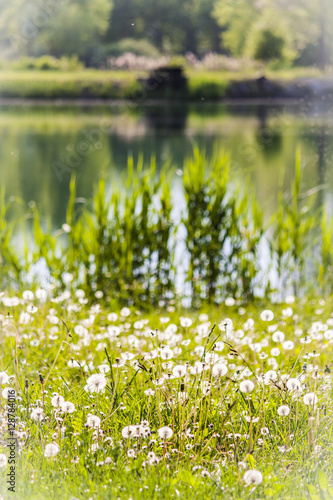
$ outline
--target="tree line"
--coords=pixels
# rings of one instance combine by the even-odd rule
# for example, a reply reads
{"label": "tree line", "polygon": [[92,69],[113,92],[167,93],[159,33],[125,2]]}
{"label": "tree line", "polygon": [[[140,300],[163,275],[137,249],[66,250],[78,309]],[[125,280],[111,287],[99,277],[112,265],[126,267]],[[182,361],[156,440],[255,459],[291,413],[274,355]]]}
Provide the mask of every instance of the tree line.
{"label": "tree line", "polygon": [[98,0],[92,2],[87,0],[0,0],[0,40],[3,57],[12,59],[28,56],[40,56],[46,54],[58,57],[76,55],[88,65],[98,65],[109,56],[118,55],[126,51],[148,56],[157,56],[162,53],[183,55],[189,52],[201,57],[210,51],[236,57],[244,57],[267,61],[275,60],[287,64],[311,65],[323,68],[331,63],[333,31],[333,3],[329,0],[253,0],[170,0]]}

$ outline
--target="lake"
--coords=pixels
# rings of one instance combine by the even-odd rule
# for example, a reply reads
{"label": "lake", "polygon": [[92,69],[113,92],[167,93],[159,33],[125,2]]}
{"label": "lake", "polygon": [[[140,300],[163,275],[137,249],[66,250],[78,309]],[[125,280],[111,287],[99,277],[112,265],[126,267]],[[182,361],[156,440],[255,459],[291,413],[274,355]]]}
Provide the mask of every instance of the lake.
{"label": "lake", "polygon": [[181,174],[184,157],[190,153],[195,143],[206,150],[208,155],[217,147],[231,154],[231,178],[238,184],[242,184],[249,178],[260,202],[268,216],[274,208],[281,171],[285,170],[285,183],[286,189],[292,177],[296,145],[301,145],[304,168],[304,191],[322,185],[319,197],[321,203],[326,203],[332,214],[333,202],[333,107],[325,103],[272,104],[262,103],[203,103],[199,105],[184,106],[177,104],[134,106],[128,104],[88,105],[0,105],[0,183],[5,185],[7,195],[21,198],[26,208],[31,200],[36,202],[42,213],[51,215],[54,227],[60,227],[64,221],[69,190],[69,180],[72,172],[76,172],[78,181],[78,197],[90,198],[94,186],[105,168],[109,185],[113,189],[118,189],[122,176],[126,176],[128,154],[132,154],[136,160],[141,153],[148,166],[152,154],[156,156],[158,170],[168,161],[177,171],[176,177]]}

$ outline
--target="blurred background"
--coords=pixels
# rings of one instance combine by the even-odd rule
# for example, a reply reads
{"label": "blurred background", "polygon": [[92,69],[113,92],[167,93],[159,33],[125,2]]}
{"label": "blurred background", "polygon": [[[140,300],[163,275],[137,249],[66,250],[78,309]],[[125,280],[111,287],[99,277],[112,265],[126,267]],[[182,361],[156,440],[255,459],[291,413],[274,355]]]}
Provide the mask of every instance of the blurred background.
{"label": "blurred background", "polygon": [[[103,168],[107,171],[109,185],[116,185],[127,170],[127,156],[133,155],[135,162],[141,153],[148,164],[155,155],[158,169],[168,162],[181,174],[184,159],[196,143],[209,154],[216,146],[230,153],[232,162],[231,177],[240,184],[249,176],[267,214],[274,208],[280,171],[285,169],[287,185],[292,176],[296,144],[300,144],[303,152],[306,188],[322,186],[322,198],[330,207],[333,190],[332,168],[333,126],[332,106],[333,82],[331,78],[333,31],[333,3],[327,0],[185,0],[181,2],[156,0],[13,0],[9,2],[1,0],[0,33],[1,54],[0,73],[0,183],[6,186],[7,194],[20,197],[25,206],[32,201],[37,203],[42,213],[49,213],[56,228],[64,222],[70,176],[76,172],[78,195],[89,198]],[[183,85],[165,88],[163,75],[150,82],[147,77],[162,66],[181,68]]]}

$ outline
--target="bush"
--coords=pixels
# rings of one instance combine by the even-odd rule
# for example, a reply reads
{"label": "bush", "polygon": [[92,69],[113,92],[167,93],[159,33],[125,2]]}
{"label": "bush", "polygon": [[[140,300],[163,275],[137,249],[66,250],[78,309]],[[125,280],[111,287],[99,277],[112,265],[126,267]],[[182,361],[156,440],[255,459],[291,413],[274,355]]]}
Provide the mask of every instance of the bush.
{"label": "bush", "polygon": [[257,60],[265,61],[270,61],[275,59],[282,60],[284,57],[284,53],[285,42],[284,38],[280,35],[273,32],[269,29],[264,29],[258,33],[257,38],[254,49],[254,58]]}
{"label": "bush", "polygon": [[81,69],[83,68],[83,64],[79,60],[76,55],[69,57],[62,57],[58,59],[52,56],[45,55],[38,58],[23,58],[16,61],[12,63],[12,69],[21,70],[48,70],[69,71]]}

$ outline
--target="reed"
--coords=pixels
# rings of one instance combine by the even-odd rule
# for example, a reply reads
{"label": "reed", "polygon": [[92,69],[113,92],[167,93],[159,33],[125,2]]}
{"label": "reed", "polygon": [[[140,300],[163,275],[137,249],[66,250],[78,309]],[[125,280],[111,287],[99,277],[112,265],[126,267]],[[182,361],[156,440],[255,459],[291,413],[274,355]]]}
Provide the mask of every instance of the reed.
{"label": "reed", "polygon": [[[248,184],[244,190],[239,190],[229,178],[230,158],[216,150],[210,158],[195,146],[192,156],[184,160],[182,180],[184,207],[180,223],[174,222],[173,211],[176,201],[172,199],[173,171],[168,164],[161,173],[156,174],[156,162],[153,157],[147,169],[141,156],[136,164],[129,157],[127,173],[120,186],[110,188],[105,175],[98,181],[93,199],[84,203],[76,197],[76,178],[72,176],[66,219],[61,229],[53,231],[50,219],[42,219],[36,206],[32,206],[24,219],[11,216],[12,201],[7,200],[4,189],[1,190],[0,215],[1,285],[17,287],[27,286],[27,277],[31,264],[43,261],[48,270],[51,282],[60,290],[81,288],[92,298],[97,292],[112,302],[125,305],[167,306],[175,303],[177,296],[175,282],[185,275],[188,288],[184,284],[179,294],[189,299],[195,309],[205,303],[218,305],[229,296],[245,302],[254,300],[258,290],[267,295],[271,294],[273,287],[267,270],[273,270],[278,279],[274,290],[282,295],[285,290],[292,289],[295,295],[303,294],[314,283],[322,293],[331,293],[329,276],[332,272],[332,226],[316,207],[316,194],[302,192],[302,169],[300,151],[296,152],[295,173],[288,197],[284,192],[281,184],[276,211],[271,221],[265,221],[262,210]],[[22,251],[17,249],[17,234],[27,234],[31,218],[33,222],[32,241],[25,237]],[[264,267],[262,251],[265,245],[271,248]],[[312,255],[318,253],[318,261],[314,267]],[[175,262],[175,255],[182,254],[181,262]],[[38,280],[32,286],[38,286]]]}

